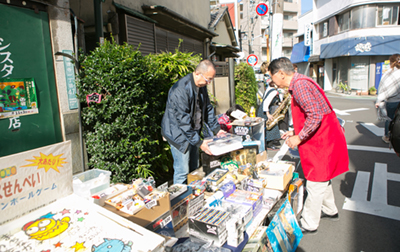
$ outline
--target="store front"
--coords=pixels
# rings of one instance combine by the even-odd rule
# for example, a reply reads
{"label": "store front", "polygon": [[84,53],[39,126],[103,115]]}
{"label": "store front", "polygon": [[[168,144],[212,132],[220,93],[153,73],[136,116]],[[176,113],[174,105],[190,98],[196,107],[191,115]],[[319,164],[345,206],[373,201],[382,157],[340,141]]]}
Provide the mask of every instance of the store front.
{"label": "store front", "polygon": [[331,84],[333,88],[340,82],[346,83],[347,82],[353,90],[367,91],[371,86],[375,86],[375,75],[376,65],[386,60],[393,54],[398,52],[398,47],[400,40],[400,36],[380,36],[377,37],[350,38],[326,44],[321,45],[321,52],[320,57],[323,59],[331,60],[333,64],[325,64],[325,73],[328,73],[329,78],[328,80]]}

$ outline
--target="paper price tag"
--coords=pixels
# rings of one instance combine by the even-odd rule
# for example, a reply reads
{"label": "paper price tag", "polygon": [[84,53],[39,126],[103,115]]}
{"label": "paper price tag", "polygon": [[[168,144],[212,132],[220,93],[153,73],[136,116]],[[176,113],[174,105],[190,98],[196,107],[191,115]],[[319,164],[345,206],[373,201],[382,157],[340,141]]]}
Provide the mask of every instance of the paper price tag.
{"label": "paper price tag", "polygon": [[168,223],[172,221],[172,219],[171,215],[167,216],[160,224],[161,228],[165,227]]}
{"label": "paper price tag", "polygon": [[157,201],[156,200],[153,200],[149,201],[146,205],[145,204],[146,208],[150,209],[155,206],[157,205]]}

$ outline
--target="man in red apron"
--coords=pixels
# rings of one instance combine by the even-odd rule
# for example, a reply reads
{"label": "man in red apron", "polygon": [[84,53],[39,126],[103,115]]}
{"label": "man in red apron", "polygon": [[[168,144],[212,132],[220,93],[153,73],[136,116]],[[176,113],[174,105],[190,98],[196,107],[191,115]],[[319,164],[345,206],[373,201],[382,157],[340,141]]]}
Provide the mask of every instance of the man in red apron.
{"label": "man in red apron", "polygon": [[342,129],[329,101],[326,97],[323,90],[311,79],[295,72],[292,64],[288,58],[283,57],[272,61],[268,68],[273,82],[280,88],[288,88],[292,96],[292,101],[291,105],[294,129],[295,130],[284,133],[282,137],[290,148],[298,147],[300,155],[301,163],[305,178],[307,179],[307,189],[308,195],[303,210],[300,221],[300,227],[304,233],[312,233],[316,232],[321,218],[338,219],[338,210],[335,203],[331,182],[331,179],[347,171],[349,162],[346,140]]}

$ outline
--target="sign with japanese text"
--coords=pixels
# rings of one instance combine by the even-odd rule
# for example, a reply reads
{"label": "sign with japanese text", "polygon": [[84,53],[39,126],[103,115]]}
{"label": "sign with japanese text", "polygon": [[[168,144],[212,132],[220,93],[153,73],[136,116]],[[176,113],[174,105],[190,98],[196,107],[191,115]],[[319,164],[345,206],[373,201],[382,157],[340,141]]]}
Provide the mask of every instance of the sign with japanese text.
{"label": "sign with japanese text", "polygon": [[[67,92],[68,96],[68,100],[69,108],[70,110],[77,109],[78,109],[78,99],[76,95],[75,74],[74,66],[70,59],[66,57],[64,57],[64,67],[66,79]],[[61,52],[72,55],[72,51],[70,50],[64,50]]]}
{"label": "sign with japanese text", "polygon": [[304,45],[307,46],[311,46],[311,36],[312,28],[311,24],[307,24],[305,25],[304,40]]}
{"label": "sign with japanese text", "polygon": [[35,86],[35,82],[33,78],[27,78],[23,79],[0,79],[0,119],[5,118],[25,115],[38,113],[38,103]]}
{"label": "sign with japanese text", "polygon": [[34,210],[53,201],[73,193],[72,183],[71,141],[68,141],[8,156],[0,158],[0,225]]}

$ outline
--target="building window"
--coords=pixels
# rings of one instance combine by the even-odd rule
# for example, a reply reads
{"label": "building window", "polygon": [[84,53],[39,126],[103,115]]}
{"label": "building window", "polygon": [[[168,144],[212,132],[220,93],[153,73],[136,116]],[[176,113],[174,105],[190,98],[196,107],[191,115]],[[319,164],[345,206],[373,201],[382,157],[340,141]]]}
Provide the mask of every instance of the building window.
{"label": "building window", "polygon": [[292,51],[292,49],[284,49],[283,52],[284,55],[282,56],[290,58]]}
{"label": "building window", "polygon": [[240,3],[240,11],[243,11],[243,3]]}
{"label": "building window", "polygon": [[293,20],[293,15],[285,14],[284,16],[284,20],[289,20],[289,21]]}
{"label": "building window", "polygon": [[378,10],[377,25],[396,25],[398,22],[398,6],[378,6]]}
{"label": "building window", "polygon": [[243,13],[241,11],[240,15],[240,19],[243,19]]}
{"label": "building window", "polygon": [[347,12],[338,16],[338,26],[339,32],[341,32],[349,30],[350,26],[350,12]]}
{"label": "building window", "polygon": [[355,29],[366,28],[375,27],[376,13],[376,6],[372,6],[364,5],[366,6],[362,6],[352,9],[351,12],[351,29]]}
{"label": "building window", "polygon": [[324,22],[319,24],[319,29],[320,37],[323,38],[328,36],[328,21],[326,21]]}
{"label": "building window", "polygon": [[267,56],[267,48],[263,47],[262,50],[262,56],[265,57]]}
{"label": "building window", "polygon": [[293,32],[285,32],[283,33],[284,37],[285,38],[292,38],[294,34]]}
{"label": "building window", "polygon": [[284,2],[293,3],[293,0],[284,0]]}

